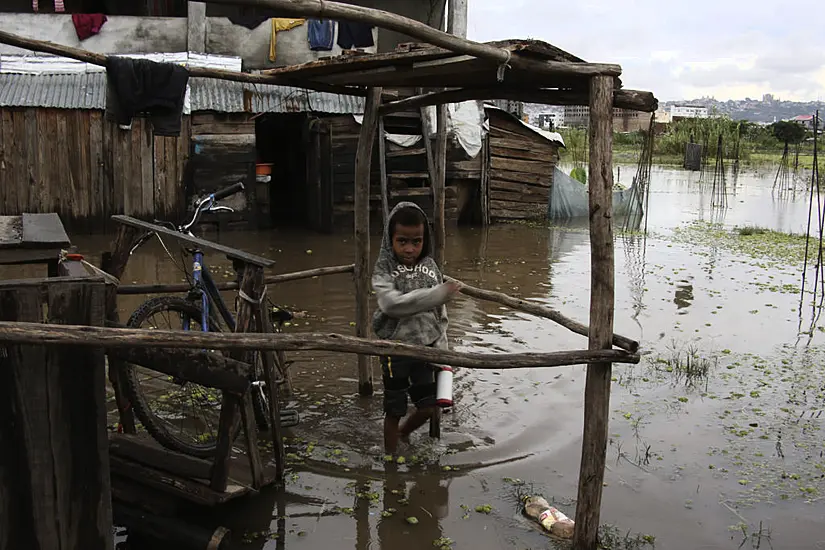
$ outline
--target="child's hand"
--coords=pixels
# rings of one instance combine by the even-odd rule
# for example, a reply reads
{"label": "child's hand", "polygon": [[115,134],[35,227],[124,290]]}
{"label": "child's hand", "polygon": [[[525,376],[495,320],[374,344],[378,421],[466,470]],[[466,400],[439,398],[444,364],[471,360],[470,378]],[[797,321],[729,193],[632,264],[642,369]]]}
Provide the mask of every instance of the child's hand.
{"label": "child's hand", "polygon": [[456,281],[450,281],[446,283],[448,290],[451,297],[457,295],[461,290],[463,285]]}

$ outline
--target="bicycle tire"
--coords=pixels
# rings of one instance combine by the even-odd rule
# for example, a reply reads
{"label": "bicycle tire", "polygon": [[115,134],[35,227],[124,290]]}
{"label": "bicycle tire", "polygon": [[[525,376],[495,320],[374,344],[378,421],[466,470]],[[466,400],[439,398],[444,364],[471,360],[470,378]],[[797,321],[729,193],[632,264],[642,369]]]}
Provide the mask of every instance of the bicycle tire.
{"label": "bicycle tire", "polygon": [[[124,390],[130,400],[136,416],[152,437],[166,448],[199,458],[209,458],[215,455],[216,441],[200,444],[179,437],[169,431],[167,422],[158,417],[148,404],[135,365],[127,364],[123,368],[121,380],[125,381]],[[156,297],[148,300],[132,313],[127,323],[128,328],[139,328],[153,315],[164,312],[171,312],[184,315],[200,323],[202,309],[199,304],[179,297]],[[240,415],[238,415],[232,430],[232,442],[239,436],[241,426]],[[195,384],[187,383],[196,388],[201,388],[209,392],[215,392],[222,398],[220,390],[208,388]],[[219,332],[221,327],[215,325],[215,319],[210,319],[210,331]]]}

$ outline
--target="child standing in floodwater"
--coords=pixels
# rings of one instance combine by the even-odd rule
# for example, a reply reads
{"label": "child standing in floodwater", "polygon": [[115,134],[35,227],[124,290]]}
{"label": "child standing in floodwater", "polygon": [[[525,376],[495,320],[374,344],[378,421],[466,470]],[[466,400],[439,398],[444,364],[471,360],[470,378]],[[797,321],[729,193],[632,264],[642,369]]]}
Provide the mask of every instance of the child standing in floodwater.
{"label": "child standing in floodwater", "polygon": [[[431,233],[427,217],[421,208],[410,202],[401,202],[391,212],[372,279],[372,285],[377,297],[378,309],[373,316],[373,328],[378,338],[445,349],[448,345],[446,303],[461,289],[457,283],[444,283],[439,267],[431,256]],[[428,421],[436,406],[436,367],[426,362],[402,357],[381,356],[384,391],[384,444],[387,455],[396,453],[399,439],[407,440],[410,434]],[[417,409],[402,425],[400,420],[407,414],[408,396]]]}

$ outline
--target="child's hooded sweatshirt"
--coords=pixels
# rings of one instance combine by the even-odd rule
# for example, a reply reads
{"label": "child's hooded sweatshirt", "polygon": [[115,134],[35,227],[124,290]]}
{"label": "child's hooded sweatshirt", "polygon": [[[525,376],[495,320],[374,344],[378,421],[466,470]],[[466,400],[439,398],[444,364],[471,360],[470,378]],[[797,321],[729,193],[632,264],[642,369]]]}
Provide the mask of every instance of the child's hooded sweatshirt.
{"label": "child's hooded sweatshirt", "polygon": [[393,251],[390,227],[385,227],[380,253],[373,272],[372,286],[377,298],[378,308],[373,317],[373,329],[378,338],[447,349],[447,320],[446,303],[450,297],[450,291],[444,283],[440,269],[431,255],[432,237],[428,217],[418,206],[411,202],[400,202],[390,213],[389,220],[400,208],[411,207],[420,210],[425,220],[423,249],[417,264],[411,267],[405,266],[398,261]]}

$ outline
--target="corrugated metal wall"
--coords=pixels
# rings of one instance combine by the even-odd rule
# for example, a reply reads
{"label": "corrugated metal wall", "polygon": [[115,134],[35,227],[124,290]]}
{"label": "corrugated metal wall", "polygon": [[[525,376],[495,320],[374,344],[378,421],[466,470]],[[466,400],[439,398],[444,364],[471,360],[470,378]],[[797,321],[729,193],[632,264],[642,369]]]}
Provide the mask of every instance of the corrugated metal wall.
{"label": "corrugated metal wall", "polygon": [[184,116],[181,138],[153,136],[150,122],[135,117],[131,131],[120,130],[116,125],[104,120],[103,111],[87,110],[1,108],[0,113],[0,215],[18,215],[22,213],[57,212],[68,227],[99,229],[106,225],[111,215],[121,213],[147,219],[177,219],[185,209],[184,171],[189,155],[189,119]]}

